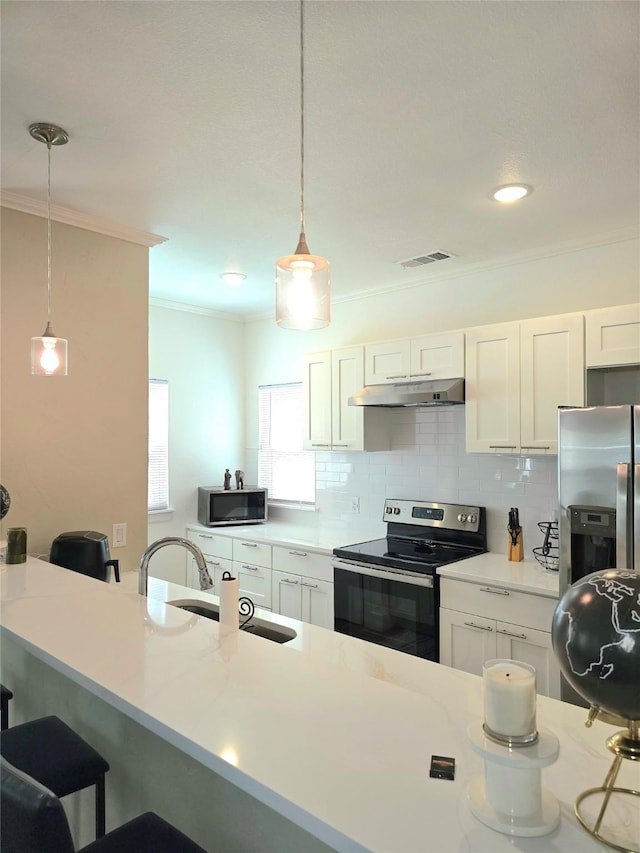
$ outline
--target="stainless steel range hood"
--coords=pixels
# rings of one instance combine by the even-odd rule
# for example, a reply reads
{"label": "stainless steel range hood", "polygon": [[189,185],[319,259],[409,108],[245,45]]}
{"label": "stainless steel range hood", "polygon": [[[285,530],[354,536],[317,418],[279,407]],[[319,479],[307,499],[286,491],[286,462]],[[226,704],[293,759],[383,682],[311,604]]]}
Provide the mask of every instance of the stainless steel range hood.
{"label": "stainless steel range hood", "polygon": [[464,404],[464,379],[460,378],[450,379],[392,383],[366,386],[349,398],[348,403],[352,406],[397,407],[428,407]]}

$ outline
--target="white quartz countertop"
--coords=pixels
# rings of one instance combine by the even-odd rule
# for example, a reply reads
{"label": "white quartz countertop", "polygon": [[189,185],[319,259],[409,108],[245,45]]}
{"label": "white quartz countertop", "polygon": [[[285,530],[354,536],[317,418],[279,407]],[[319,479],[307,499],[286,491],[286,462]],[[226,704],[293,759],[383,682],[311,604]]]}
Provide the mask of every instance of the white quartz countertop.
{"label": "white quartz countertop", "polygon": [[[332,554],[333,548],[350,545],[386,536],[386,524],[382,522],[361,526],[345,525],[341,526],[329,525],[314,527],[276,521],[268,521],[260,524],[210,528],[196,523],[189,525],[190,529],[275,545],[297,545],[310,551],[328,555]],[[506,554],[488,553],[475,557],[469,558],[439,569],[440,576],[479,583],[488,583],[543,596],[557,598],[559,593],[558,573],[546,570],[534,560],[526,560],[519,563],[509,562]]]}
{"label": "white quartz countertop", "polygon": [[[479,823],[468,810],[467,783],[483,774],[482,758],[474,752],[466,732],[469,725],[482,717],[482,679],[283,617],[272,617],[297,629],[297,639],[283,646],[243,632],[224,635],[217,623],[164,604],[162,599],[210,597],[204,593],[152,580],[147,599],[130,590],[128,584],[106,584],[29,557],[26,564],[1,567],[1,633],[220,775],[338,850],[398,853],[465,851],[481,853],[553,851],[584,853],[603,850],[575,821],[572,802],[584,788],[601,784],[612,760],[604,739],[616,729],[599,721],[590,730],[584,727],[586,711],[545,697],[538,697],[538,723],[556,734],[562,745],[558,761],[542,771],[543,784],[559,799],[562,817],[559,828],[544,837],[511,839]],[[430,780],[428,772],[431,754],[455,756],[456,781]],[[638,769],[623,761],[620,783],[639,788]],[[640,808],[633,802],[619,819],[628,827],[640,825]]]}
{"label": "white quartz countertop", "polygon": [[494,584],[502,587],[547,597],[558,598],[559,592],[559,573],[546,570],[534,560],[525,560],[521,562],[510,562],[505,554],[489,552],[481,555],[456,562],[438,569],[440,577],[485,584]]}
{"label": "white quartz countertop", "polygon": [[231,526],[209,527],[196,523],[188,525],[189,528],[224,536],[277,545],[295,544],[314,552],[330,555],[335,548],[386,536],[386,524],[382,522],[363,525],[329,524],[312,526],[276,521],[268,521],[263,523]]}

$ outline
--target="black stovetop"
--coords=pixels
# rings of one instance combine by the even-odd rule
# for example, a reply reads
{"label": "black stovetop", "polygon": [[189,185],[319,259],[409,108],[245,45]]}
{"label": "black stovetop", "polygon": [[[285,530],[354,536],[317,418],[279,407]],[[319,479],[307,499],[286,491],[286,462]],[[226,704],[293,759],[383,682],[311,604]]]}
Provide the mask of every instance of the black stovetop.
{"label": "black stovetop", "polygon": [[382,538],[333,549],[335,556],[368,564],[400,569],[427,574],[434,574],[437,568],[482,553],[485,549],[459,544],[440,542],[422,538],[389,536]]}

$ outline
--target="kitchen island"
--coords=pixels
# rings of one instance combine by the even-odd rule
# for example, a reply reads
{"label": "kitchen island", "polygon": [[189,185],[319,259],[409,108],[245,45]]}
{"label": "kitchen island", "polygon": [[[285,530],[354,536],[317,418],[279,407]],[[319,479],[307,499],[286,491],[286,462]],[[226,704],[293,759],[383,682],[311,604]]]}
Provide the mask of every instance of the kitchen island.
{"label": "kitchen island", "polygon": [[[209,850],[377,850],[392,853],[510,850],[584,852],[603,849],[577,825],[572,803],[583,788],[600,784],[611,762],[604,739],[616,729],[598,721],[591,730],[584,728],[585,711],[544,697],[538,698],[538,722],[561,739],[559,760],[543,771],[543,784],[560,800],[561,826],[546,837],[511,839],[486,827],[473,817],[465,800],[467,783],[482,774],[482,761],[468,741],[467,727],[482,716],[482,683],[480,678],[279,616],[270,617],[297,630],[297,638],[282,646],[245,633],[225,635],[217,623],[165,604],[164,599],[209,597],[204,593],[152,581],[148,600],[113,584],[105,584],[29,557],[26,564],[1,567],[2,678],[15,692],[14,721],[41,713],[58,713],[96,746],[112,764],[107,778],[108,828],[149,807],[161,813]],[[456,781],[431,780],[428,773],[431,754],[456,757]],[[626,834],[640,828],[640,810],[633,804],[613,810]],[[639,788],[637,767],[623,767],[625,783]]]}

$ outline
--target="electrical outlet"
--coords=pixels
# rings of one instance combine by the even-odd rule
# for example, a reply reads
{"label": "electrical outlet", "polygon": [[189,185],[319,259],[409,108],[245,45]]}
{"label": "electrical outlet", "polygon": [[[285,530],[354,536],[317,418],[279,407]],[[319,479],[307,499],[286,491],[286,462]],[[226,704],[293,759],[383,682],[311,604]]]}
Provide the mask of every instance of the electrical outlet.
{"label": "electrical outlet", "polygon": [[127,543],[127,523],[119,523],[117,524],[113,524],[112,541],[112,547],[124,547]]}
{"label": "electrical outlet", "polygon": [[351,509],[352,513],[357,514],[359,514],[360,510],[360,498],[358,497],[352,497],[351,500]]}

